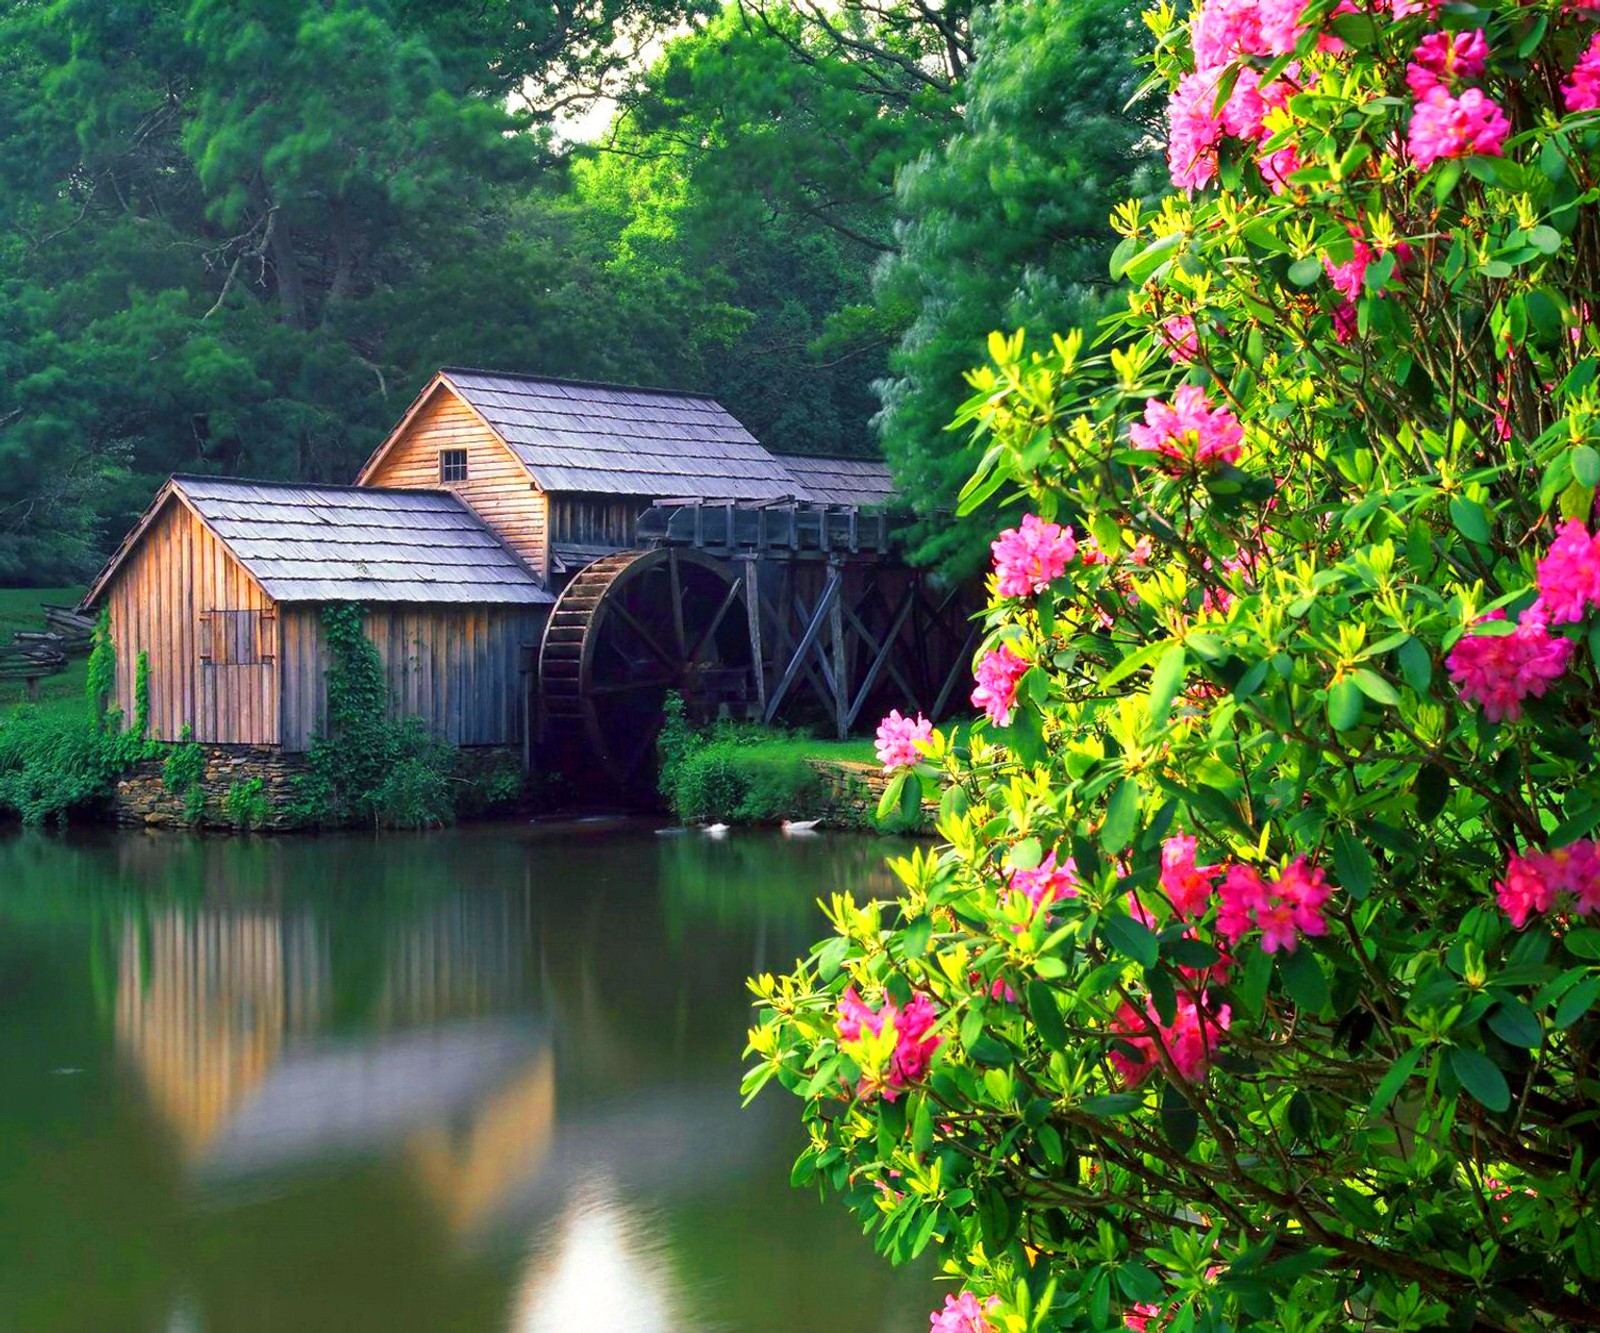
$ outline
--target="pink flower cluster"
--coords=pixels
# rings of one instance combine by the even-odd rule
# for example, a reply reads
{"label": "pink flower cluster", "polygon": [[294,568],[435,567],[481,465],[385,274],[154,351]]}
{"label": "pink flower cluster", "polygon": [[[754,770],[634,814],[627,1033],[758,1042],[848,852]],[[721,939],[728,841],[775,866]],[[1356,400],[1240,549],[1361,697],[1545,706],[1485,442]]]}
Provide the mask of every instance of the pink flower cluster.
{"label": "pink flower cluster", "polygon": [[1333,890],[1324,873],[1301,855],[1269,881],[1248,864],[1198,865],[1195,838],[1178,834],[1163,841],[1159,884],[1179,919],[1195,919],[1205,914],[1215,898],[1218,908],[1216,931],[1233,944],[1259,928],[1264,952],[1294,952],[1301,936],[1320,936],[1326,933],[1324,910]]}
{"label": "pink flower cluster", "polygon": [[1573,518],[1562,524],[1547,553],[1537,566],[1536,579],[1540,602],[1548,613],[1548,621],[1558,624],[1581,621],[1592,607],[1600,605],[1600,537],[1592,536],[1581,521]]}
{"label": "pink flower cluster", "polygon": [[[1539,600],[1521,615],[1517,628],[1509,635],[1462,635],[1445,659],[1450,676],[1463,697],[1482,706],[1489,721],[1496,722],[1519,719],[1525,698],[1542,696],[1564,673],[1573,651],[1572,642],[1548,632],[1549,611]],[[1479,623],[1505,619],[1503,610],[1497,610],[1479,618]]]}
{"label": "pink flower cluster", "polygon": [[1240,863],[1228,866],[1221,885],[1217,930],[1234,945],[1253,930],[1260,929],[1263,952],[1295,952],[1301,935],[1316,937],[1327,933],[1324,909],[1333,891],[1321,869],[1310,865],[1306,857],[1300,856],[1270,881],[1251,867]]}
{"label": "pink flower cluster", "polygon": [[1211,1011],[1186,991],[1178,995],[1172,1024],[1163,1024],[1152,1002],[1147,1003],[1143,1016],[1130,1004],[1124,1001],[1111,1023],[1119,1043],[1109,1053],[1110,1061],[1126,1087],[1136,1086],[1161,1065],[1160,1053],[1163,1049],[1179,1076],[1188,1083],[1203,1079],[1223,1033],[1231,1023],[1231,1008],[1224,1004]]}
{"label": "pink flower cluster", "polygon": [[1152,398],[1147,400],[1144,424],[1133,424],[1129,431],[1130,439],[1137,448],[1154,452],[1190,467],[1211,467],[1235,463],[1240,455],[1244,431],[1237,418],[1225,407],[1213,407],[1202,389],[1193,385],[1182,385],[1176,391],[1170,404]]}
{"label": "pink flower cluster", "polygon": [[1600,33],[1597,33],[1575,63],[1570,82],[1562,86],[1567,112],[1572,113],[1600,109]]}
{"label": "pink flower cluster", "polygon": [[[1217,175],[1217,150],[1225,135],[1258,142],[1269,137],[1263,123],[1268,110],[1285,106],[1299,71],[1292,65],[1284,77],[1263,88],[1258,71],[1243,67],[1219,115],[1216,104],[1223,69],[1242,57],[1276,57],[1292,53],[1299,39],[1301,0],[1207,0],[1192,18],[1191,33],[1196,71],[1183,77],[1169,102],[1169,167],[1175,186],[1189,190],[1203,188]],[[1264,175],[1276,190],[1298,165],[1292,149],[1283,149],[1259,159]]]}
{"label": "pink flower cluster", "polygon": [[941,1037],[928,1035],[939,1014],[932,1000],[925,995],[917,995],[901,1009],[887,998],[880,1010],[872,1010],[851,986],[840,996],[835,1031],[846,1042],[860,1041],[864,1030],[878,1036],[887,1025],[897,1040],[888,1070],[882,1074],[864,1072],[856,1094],[865,1099],[880,1091],[885,1101],[894,1101],[901,1089],[921,1079],[926,1073],[934,1053],[942,1041]]}
{"label": "pink flower cluster", "polygon": [[1425,36],[1414,52],[1406,73],[1407,84],[1416,97],[1424,97],[1435,88],[1445,87],[1447,91],[1462,81],[1475,80],[1483,76],[1490,50],[1482,29],[1467,33],[1436,32]]}
{"label": "pink flower cluster", "polygon": [[1550,911],[1560,894],[1571,894],[1571,910],[1584,915],[1600,911],[1600,845],[1589,839],[1583,839],[1553,851],[1525,851],[1510,858],[1503,879],[1496,882],[1497,901],[1518,930],[1525,927],[1531,914]]}
{"label": "pink flower cluster", "polygon": [[1198,332],[1193,317],[1186,315],[1164,318],[1156,334],[1174,363],[1185,364],[1192,362],[1199,354]]}
{"label": "pink flower cluster", "polygon": [[934,724],[920,713],[914,718],[902,716],[898,710],[892,710],[878,725],[876,733],[876,755],[886,773],[915,766],[923,757],[924,747],[932,738]]}
{"label": "pink flower cluster", "polygon": [[930,1333],[993,1333],[993,1325],[985,1316],[1000,1307],[999,1298],[991,1297],[983,1304],[969,1291],[964,1291],[958,1296],[946,1296],[943,1310],[930,1314]]}
{"label": "pink flower cluster", "polygon": [[1124,1316],[1124,1326],[1134,1333],[1149,1333],[1149,1325],[1153,1319],[1159,1329],[1165,1318],[1165,1312],[1162,1307],[1146,1302],[1137,1302]]}
{"label": "pink flower cluster", "polygon": [[1018,682],[1030,667],[1030,662],[1018,655],[1009,645],[1003,644],[980,659],[975,671],[976,686],[971,695],[971,704],[983,710],[992,724],[999,726],[1009,726]]}
{"label": "pink flower cluster", "polygon": [[1055,850],[1051,850],[1035,868],[1012,870],[1009,880],[1009,888],[1026,896],[1036,911],[1060,899],[1077,895],[1080,883],[1074,858],[1068,856],[1058,866]]}
{"label": "pink flower cluster", "polygon": [[991,543],[999,595],[1005,597],[1024,597],[1045,591],[1051,583],[1062,575],[1078,551],[1072,530],[1030,514],[1024,516],[1019,527],[1005,530]]}
{"label": "pink flower cluster", "polygon": [[1427,169],[1436,161],[1475,155],[1500,155],[1511,126],[1500,107],[1479,89],[1471,86],[1456,94],[1451,87],[1461,81],[1482,77],[1489,52],[1482,31],[1463,34],[1432,33],[1420,43],[1407,70],[1407,81],[1416,97],[1408,132],[1408,148],[1418,168]]}
{"label": "pink flower cluster", "polygon": [[1186,919],[1200,916],[1209,908],[1216,882],[1223,872],[1223,867],[1214,865],[1199,866],[1196,862],[1196,838],[1188,836],[1175,836],[1164,840],[1161,857],[1160,885],[1177,915]]}

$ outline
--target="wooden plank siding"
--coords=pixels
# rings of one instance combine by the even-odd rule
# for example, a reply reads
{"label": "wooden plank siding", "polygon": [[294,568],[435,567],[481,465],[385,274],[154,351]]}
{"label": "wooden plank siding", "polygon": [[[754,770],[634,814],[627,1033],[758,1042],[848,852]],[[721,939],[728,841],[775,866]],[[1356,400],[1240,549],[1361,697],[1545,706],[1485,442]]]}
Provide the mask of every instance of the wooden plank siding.
{"label": "wooden plank siding", "polygon": [[652,507],[653,497],[566,494],[557,494],[550,498],[549,514],[552,543],[568,543],[585,546],[609,546],[615,549],[627,549],[637,545],[636,528],[640,514]]}
{"label": "wooden plank siding", "polygon": [[[546,581],[549,576],[546,497],[532,485],[527,471],[479,417],[443,384],[417,412],[402,435],[360,483],[367,486],[451,491],[470,507]],[[466,450],[468,479],[446,484],[441,481],[439,457],[441,450]]]}
{"label": "wooden plank siding", "polygon": [[[117,659],[115,703],[131,721],[135,708],[136,662],[141,651],[149,656],[150,738],[175,742],[187,724],[197,740],[227,744],[271,745],[278,743],[278,663],[281,656],[277,608],[257,583],[186,506],[175,498],[165,505],[115,577],[105,597]],[[216,630],[202,615],[211,611],[256,612],[255,633],[259,663],[215,662]]]}
{"label": "wooden plank siding", "polygon": [[[390,693],[391,717],[420,716],[431,731],[460,746],[521,744],[530,682],[522,673],[524,647],[536,648],[547,609],[540,607],[391,605],[368,608],[364,628],[383,661]],[[318,606],[299,604],[282,608],[283,670],[283,746],[288,751],[304,751],[326,726],[326,675],[329,665]]]}

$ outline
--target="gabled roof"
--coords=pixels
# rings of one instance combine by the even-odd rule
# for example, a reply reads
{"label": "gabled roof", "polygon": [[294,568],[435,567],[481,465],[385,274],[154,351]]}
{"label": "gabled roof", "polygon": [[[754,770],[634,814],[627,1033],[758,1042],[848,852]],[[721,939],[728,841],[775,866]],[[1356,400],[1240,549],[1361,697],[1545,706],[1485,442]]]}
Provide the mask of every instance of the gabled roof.
{"label": "gabled roof", "polygon": [[523,561],[464,504],[451,494],[426,491],[306,485],[179,475],[169,481],[92,586],[84,604],[92,604],[167,502],[180,502],[194,513],[275,601],[347,601],[476,604],[548,604],[554,600]]}
{"label": "gabled roof", "polygon": [[793,494],[795,479],[729,412],[711,398],[666,390],[629,388],[546,379],[515,374],[447,368],[439,374],[499,435],[544,491],[597,492],[637,496],[681,495],[728,499],[778,499]]}
{"label": "gabled roof", "polygon": [[887,505],[895,498],[895,487],[887,465],[883,461],[870,459],[783,454],[778,456],[783,465],[796,478],[796,497],[824,504],[854,505],[868,507]]}

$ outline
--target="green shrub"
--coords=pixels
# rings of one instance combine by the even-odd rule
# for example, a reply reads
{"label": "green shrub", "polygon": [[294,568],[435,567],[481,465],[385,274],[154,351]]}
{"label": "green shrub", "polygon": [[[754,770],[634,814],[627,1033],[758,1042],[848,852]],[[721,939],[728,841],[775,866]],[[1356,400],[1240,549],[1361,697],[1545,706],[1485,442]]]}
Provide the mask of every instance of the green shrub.
{"label": "green shrub", "polygon": [[199,823],[203,816],[206,802],[206,795],[203,785],[205,769],[205,752],[203,747],[192,739],[192,729],[186,723],[180,733],[180,740],[168,750],[162,769],[163,783],[173,795],[184,798],[184,819],[190,823]]}
{"label": "green shrub", "polygon": [[117,779],[153,749],[138,734],[109,729],[80,709],[57,708],[19,707],[0,720],[0,810],[31,825],[64,820],[72,812],[103,804],[110,798]]}
{"label": "green shrub", "polygon": [[[259,777],[253,777],[230,785],[223,799],[224,812],[233,827],[241,831],[264,826],[270,817],[270,808],[266,798],[264,780]],[[203,809],[204,796],[202,791],[201,804]]]}
{"label": "green shrub", "polygon": [[686,822],[709,821],[771,822],[817,813],[826,797],[820,779],[798,751],[786,748],[774,752],[774,741],[788,739],[765,728],[724,722],[698,732],[686,722],[682,699],[674,693],[666,700],[665,721],[658,737],[659,791],[673,813]]}

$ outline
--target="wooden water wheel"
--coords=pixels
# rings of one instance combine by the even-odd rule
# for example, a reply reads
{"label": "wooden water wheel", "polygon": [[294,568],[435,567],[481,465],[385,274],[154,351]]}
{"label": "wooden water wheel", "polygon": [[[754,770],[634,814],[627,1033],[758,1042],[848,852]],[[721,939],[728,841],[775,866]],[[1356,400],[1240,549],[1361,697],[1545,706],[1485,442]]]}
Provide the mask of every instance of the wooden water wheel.
{"label": "wooden water wheel", "polygon": [[582,569],[561,595],[549,618],[540,652],[540,679],[545,745],[554,764],[574,778],[601,779],[618,794],[639,794],[654,775],[655,744],[668,691],[681,693],[693,721],[714,719],[724,707],[740,713],[750,698],[753,676],[746,615],[733,609],[742,599],[742,584],[728,566],[694,552],[670,549],[618,552]]}

